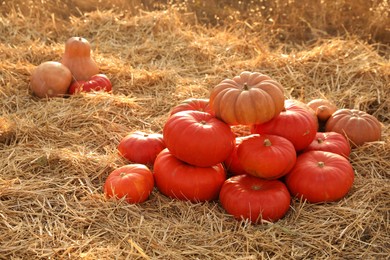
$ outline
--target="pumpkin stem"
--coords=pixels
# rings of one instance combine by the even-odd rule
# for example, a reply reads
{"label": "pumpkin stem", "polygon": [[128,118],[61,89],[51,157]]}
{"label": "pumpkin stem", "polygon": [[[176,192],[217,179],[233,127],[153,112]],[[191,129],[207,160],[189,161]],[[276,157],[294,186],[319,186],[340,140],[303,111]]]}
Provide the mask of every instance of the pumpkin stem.
{"label": "pumpkin stem", "polygon": [[317,142],[321,144],[322,143],[324,142],[324,139],[320,138],[319,139],[318,137]]}
{"label": "pumpkin stem", "polygon": [[321,161],[319,163],[318,161],[318,165],[321,169],[322,168],[325,166],[325,163]]}
{"label": "pumpkin stem", "polygon": [[265,139],[263,143],[265,147],[267,147],[272,146],[272,145],[271,141],[267,138],[268,139]]}
{"label": "pumpkin stem", "polygon": [[251,186],[251,189],[254,190],[260,190],[261,188],[261,186],[259,185],[255,185],[255,184]]}
{"label": "pumpkin stem", "polygon": [[243,90],[245,90],[245,91],[249,90],[249,87],[246,81],[243,86]]}
{"label": "pumpkin stem", "polygon": [[128,174],[125,172],[121,172],[120,175],[121,178],[123,178]]}

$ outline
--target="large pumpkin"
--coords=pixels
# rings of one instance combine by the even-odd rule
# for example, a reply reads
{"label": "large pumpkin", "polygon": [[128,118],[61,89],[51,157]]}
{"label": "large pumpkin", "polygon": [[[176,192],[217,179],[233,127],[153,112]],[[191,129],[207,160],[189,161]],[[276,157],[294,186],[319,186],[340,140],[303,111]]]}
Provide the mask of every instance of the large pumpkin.
{"label": "large pumpkin", "polygon": [[312,109],[308,108],[306,104],[289,98],[285,103],[283,111],[275,118],[263,124],[253,125],[251,131],[252,133],[261,134],[269,134],[278,135],[284,137],[293,143],[296,151],[300,151],[307,147],[314,139],[318,128],[318,121]]}
{"label": "large pumpkin", "polygon": [[171,198],[174,198],[182,200],[188,200],[193,202],[208,201],[217,199],[219,194],[220,189],[226,178],[226,173],[224,168],[221,163],[215,165],[210,167],[199,167],[188,164],[176,158],[168,149],[164,149],[157,157],[154,164],[154,177],[156,186],[161,193]]}
{"label": "large pumpkin", "polygon": [[233,125],[240,125],[260,124],[268,121],[275,117],[283,110],[284,94],[283,88],[279,83],[268,76],[257,72],[251,72],[245,71],[232,79],[225,79],[211,90],[210,97],[210,106],[216,116],[228,124]]}
{"label": "large pumpkin", "polygon": [[354,179],[354,170],[348,159],[340,155],[334,153],[321,151],[310,151],[300,154],[298,157],[294,167],[285,177],[285,182],[292,195],[296,197],[301,198],[313,203],[330,202],[339,200],[345,196],[352,187]]}
{"label": "large pumpkin", "polygon": [[262,135],[254,134],[245,138],[244,138],[238,147],[237,155],[242,167],[248,174],[265,179],[277,179],[288,173],[294,165],[296,160],[296,152],[294,146],[290,141],[283,137],[275,135],[268,135],[266,134]]}
{"label": "large pumpkin", "polygon": [[347,137],[352,147],[356,147],[361,145],[367,142],[377,141],[381,139],[381,125],[379,121],[373,116],[363,111],[354,109],[340,109],[333,113],[332,115],[327,121],[325,128],[327,132],[331,131],[343,134]]}
{"label": "large pumpkin", "polygon": [[222,162],[228,157],[235,147],[235,136],[228,125],[210,114],[205,112],[195,111],[182,111],[170,116],[164,125],[163,132],[164,141],[166,146],[175,157],[189,164],[202,167],[209,167]]}

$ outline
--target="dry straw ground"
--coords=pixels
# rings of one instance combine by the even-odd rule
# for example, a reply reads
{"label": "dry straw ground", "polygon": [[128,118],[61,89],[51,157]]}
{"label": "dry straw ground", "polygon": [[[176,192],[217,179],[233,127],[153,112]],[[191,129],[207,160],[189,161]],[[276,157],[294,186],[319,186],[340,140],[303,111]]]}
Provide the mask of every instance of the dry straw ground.
{"label": "dry straw ground", "polygon": [[[276,259],[389,259],[390,251],[390,163],[389,124],[390,120],[389,5],[388,0],[300,1],[199,1],[173,2],[168,5],[163,1],[61,1],[1,1],[0,28],[0,259],[64,258],[79,259]],[[193,204],[169,199],[155,191],[147,202],[137,205],[105,200],[101,188],[108,174],[117,167],[127,163],[116,154],[116,146],[123,136],[133,130],[160,131],[172,107],[187,97],[208,97],[209,90],[221,80],[245,70],[259,71],[268,74],[283,84],[289,96],[304,101],[324,96],[341,107],[358,108],[376,116],[383,124],[383,140],[352,150],[351,161],[357,173],[354,186],[346,198],[334,203],[316,205],[294,200],[286,217],[274,224],[254,225],[233,220],[216,202]],[[89,94],[47,100],[34,97],[29,90],[30,71],[43,61],[60,60],[66,39],[72,36],[83,36],[91,42],[94,56],[102,72],[109,76],[113,84],[113,94]]]}

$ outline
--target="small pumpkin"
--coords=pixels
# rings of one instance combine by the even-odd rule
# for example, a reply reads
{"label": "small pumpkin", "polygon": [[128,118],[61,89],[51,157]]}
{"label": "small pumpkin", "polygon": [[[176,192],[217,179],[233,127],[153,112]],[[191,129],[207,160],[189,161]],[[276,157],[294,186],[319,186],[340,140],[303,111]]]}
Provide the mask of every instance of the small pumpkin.
{"label": "small pumpkin", "polygon": [[315,113],[319,121],[325,121],[338,109],[337,106],[330,101],[326,99],[314,99],[307,103],[307,106],[314,110]]}
{"label": "small pumpkin", "polygon": [[349,141],[351,146],[354,147],[360,146],[367,142],[377,141],[381,139],[381,123],[377,119],[377,118],[363,111],[355,109],[340,109],[333,113],[332,115],[327,121],[324,129],[328,132],[336,132],[345,135]]}
{"label": "small pumpkin", "polygon": [[31,75],[30,83],[30,88],[35,95],[41,98],[48,97],[54,97],[61,96],[67,93],[72,80],[72,75],[70,70],[65,66],[59,62],[53,61],[46,61],[37,66],[33,71]]}
{"label": "small pumpkin", "polygon": [[69,68],[72,73],[74,80],[78,81],[82,80],[87,81],[94,75],[99,73],[99,68],[95,61],[91,55],[91,47],[89,41],[84,38],[80,37],[71,37],[66,41],[65,46],[65,50],[61,62],[64,65]]}
{"label": "small pumpkin", "polygon": [[68,90],[69,94],[77,94],[83,92],[89,92],[98,91],[111,92],[112,90],[112,86],[111,82],[108,77],[104,74],[96,74],[91,77],[90,80],[86,81],[73,81]]}
{"label": "small pumpkin", "polygon": [[230,125],[242,125],[259,124],[267,122],[279,114],[283,110],[284,96],[284,89],[279,83],[268,76],[258,72],[251,72],[245,71],[231,79],[225,79],[211,90],[209,101],[210,106],[216,117]]}

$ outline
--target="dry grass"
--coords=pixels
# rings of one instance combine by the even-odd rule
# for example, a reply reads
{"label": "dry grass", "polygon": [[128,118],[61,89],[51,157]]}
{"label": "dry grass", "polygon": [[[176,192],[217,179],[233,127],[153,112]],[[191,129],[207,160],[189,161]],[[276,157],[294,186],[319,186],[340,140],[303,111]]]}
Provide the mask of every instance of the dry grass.
{"label": "dry grass", "polygon": [[[0,182],[0,259],[36,258],[107,259],[329,259],[388,259],[390,254],[390,223],[390,144],[389,139],[390,83],[388,1],[335,1],[338,11],[326,3],[309,5],[309,1],[257,1],[259,9],[248,10],[248,6],[242,6],[226,1],[224,8],[218,8],[217,1],[188,1],[166,6],[164,1],[102,1],[92,8],[89,1],[2,1],[0,16]],[[172,107],[188,97],[208,97],[209,90],[223,79],[235,75],[244,70],[262,71],[281,82],[289,96],[304,101],[325,96],[340,107],[359,108],[376,116],[383,124],[383,140],[354,149],[350,159],[357,173],[353,188],[346,198],[336,203],[316,205],[294,200],[286,217],[274,224],[256,225],[235,221],[215,202],[196,204],[168,199],[154,190],[148,202],[138,205],[106,200],[102,194],[102,186],[108,173],[127,162],[117,155],[116,148],[120,139],[132,130],[160,131]],[[94,56],[102,72],[108,75],[113,84],[113,94],[84,94],[66,98],[38,99],[29,92],[29,76],[32,69],[43,61],[60,60],[66,39],[76,35],[85,37],[91,42]]]}

